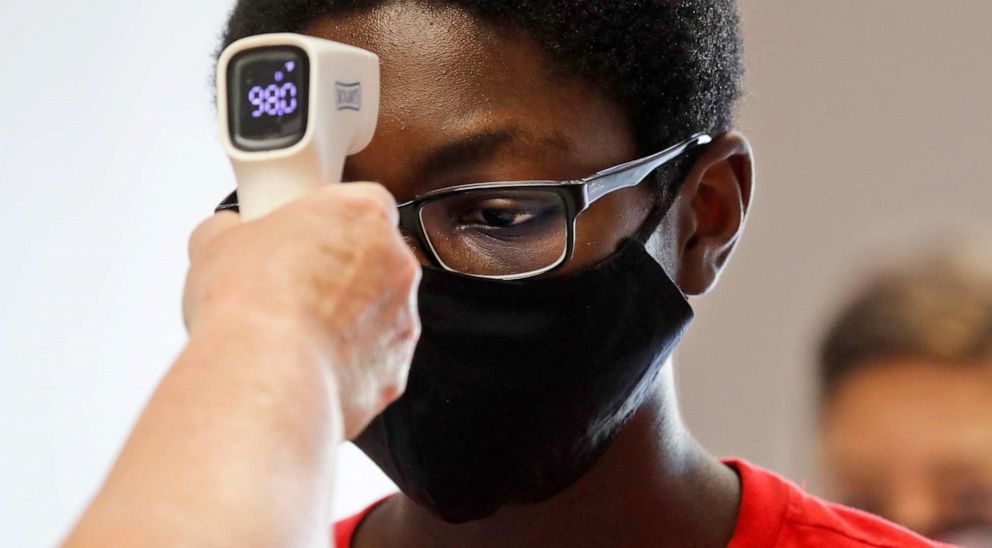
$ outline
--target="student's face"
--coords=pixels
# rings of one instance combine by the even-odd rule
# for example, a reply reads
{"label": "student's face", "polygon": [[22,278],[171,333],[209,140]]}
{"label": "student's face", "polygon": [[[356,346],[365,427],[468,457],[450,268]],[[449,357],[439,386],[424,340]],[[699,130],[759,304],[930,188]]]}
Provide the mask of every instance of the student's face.
{"label": "student's face", "polygon": [[[460,11],[404,3],[321,20],[306,30],[310,34],[355,45],[380,55],[382,85],[381,112],[375,137],[367,149],[347,161],[345,180],[380,181],[401,201],[434,189],[476,182],[540,179],[561,180],[579,178],[638,156],[628,121],[618,106],[589,85],[575,79],[553,78],[535,44],[524,35],[481,25]],[[598,262],[612,252],[622,238],[631,235],[644,220],[651,205],[651,195],[635,187],[608,195],[579,217],[574,259],[560,273]]]}
{"label": "student's face", "polygon": [[[307,34],[352,44],[380,55],[382,90],[378,127],[370,146],[347,160],[344,179],[382,182],[400,202],[430,190],[475,182],[575,179],[638,157],[631,125],[619,105],[594,86],[578,78],[561,75],[527,34],[483,24],[456,8],[427,7],[415,2],[403,2],[318,19],[305,30]],[[752,182],[751,148],[741,134],[730,132],[720,135],[700,153],[670,211],[658,229],[662,237],[652,241],[649,250],[687,295],[702,294],[714,285],[739,238],[750,201]],[[578,217],[574,257],[557,275],[595,264],[612,253],[622,239],[632,235],[644,222],[655,200],[645,181],[642,186],[610,193]],[[424,264],[428,262],[409,238]]]}
{"label": "student's face", "polygon": [[824,411],[823,434],[824,454],[835,498],[895,521],[926,535],[939,536],[957,529],[983,524],[988,536],[984,541],[992,542],[992,370],[992,364],[942,365],[919,361],[879,362],[854,373],[842,382]]}

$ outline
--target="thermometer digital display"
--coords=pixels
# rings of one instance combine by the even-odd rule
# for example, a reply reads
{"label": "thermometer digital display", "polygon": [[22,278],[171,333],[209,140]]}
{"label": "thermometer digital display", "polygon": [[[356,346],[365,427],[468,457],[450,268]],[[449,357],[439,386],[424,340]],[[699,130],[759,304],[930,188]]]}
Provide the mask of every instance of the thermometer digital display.
{"label": "thermometer digital display", "polygon": [[290,146],[301,140],[306,133],[307,119],[309,68],[308,58],[304,51],[296,47],[284,46],[248,50],[233,58],[228,66],[228,81],[232,87],[229,92],[230,126],[232,143],[241,150],[249,151],[278,149]]}
{"label": "thermometer digital display", "polygon": [[380,89],[379,59],[374,53],[334,41],[292,33],[253,35],[239,40],[226,47],[218,60],[218,112],[223,146],[231,161],[237,181],[237,200],[242,220],[251,221],[324,185],[341,181],[346,158],[363,150],[372,140],[378,120]]}

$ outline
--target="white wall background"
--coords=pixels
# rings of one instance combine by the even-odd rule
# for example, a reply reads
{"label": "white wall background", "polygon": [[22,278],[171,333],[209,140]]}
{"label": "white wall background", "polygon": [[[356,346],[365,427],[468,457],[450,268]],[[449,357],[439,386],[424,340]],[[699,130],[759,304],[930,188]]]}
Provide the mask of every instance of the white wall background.
{"label": "white wall background", "polygon": [[[228,0],[145,3],[110,0],[45,3],[6,0],[0,4],[0,284],[0,547],[48,546],[58,541],[99,484],[147,397],[184,342],[179,302],[186,265],[185,236],[234,183],[218,143],[208,84],[216,38],[230,4]],[[696,303],[700,319],[681,354],[681,383],[687,418],[703,441],[719,454],[740,454],[801,480],[810,476],[808,348],[820,317],[868,246],[910,229],[937,227],[962,218],[987,219],[992,208],[992,32],[992,2],[957,0],[745,2],[743,6],[750,59],[749,97],[741,119],[758,152],[760,184],[749,234],[717,293]],[[389,483],[353,449],[345,448],[336,514],[348,514],[389,490]]]}

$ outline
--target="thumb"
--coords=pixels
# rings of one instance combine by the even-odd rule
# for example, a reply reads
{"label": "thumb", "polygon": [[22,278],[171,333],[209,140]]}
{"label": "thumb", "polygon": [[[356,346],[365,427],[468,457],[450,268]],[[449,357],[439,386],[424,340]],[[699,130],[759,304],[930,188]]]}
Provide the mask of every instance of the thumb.
{"label": "thumb", "polygon": [[240,218],[236,213],[229,211],[222,211],[205,220],[195,228],[190,237],[188,247],[188,255],[191,260],[211,241],[218,235],[223,232],[240,224]]}

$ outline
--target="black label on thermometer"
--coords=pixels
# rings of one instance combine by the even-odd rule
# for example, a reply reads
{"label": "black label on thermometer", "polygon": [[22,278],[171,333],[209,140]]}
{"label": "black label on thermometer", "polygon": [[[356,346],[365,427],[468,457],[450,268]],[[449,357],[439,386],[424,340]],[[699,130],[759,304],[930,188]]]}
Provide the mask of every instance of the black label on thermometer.
{"label": "black label on thermometer", "polygon": [[237,148],[248,151],[273,150],[290,147],[300,141],[306,133],[307,123],[309,80],[309,59],[302,49],[289,46],[274,46],[247,50],[238,54],[229,62],[227,75],[229,128],[232,141]]}

